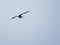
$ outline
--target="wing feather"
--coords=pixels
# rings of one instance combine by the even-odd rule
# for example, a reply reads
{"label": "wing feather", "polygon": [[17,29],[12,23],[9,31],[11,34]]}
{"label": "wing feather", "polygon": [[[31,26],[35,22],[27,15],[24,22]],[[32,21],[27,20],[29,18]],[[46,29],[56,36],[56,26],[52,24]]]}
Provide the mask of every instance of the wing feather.
{"label": "wing feather", "polygon": [[13,19],[17,17],[18,16],[15,16],[10,19]]}

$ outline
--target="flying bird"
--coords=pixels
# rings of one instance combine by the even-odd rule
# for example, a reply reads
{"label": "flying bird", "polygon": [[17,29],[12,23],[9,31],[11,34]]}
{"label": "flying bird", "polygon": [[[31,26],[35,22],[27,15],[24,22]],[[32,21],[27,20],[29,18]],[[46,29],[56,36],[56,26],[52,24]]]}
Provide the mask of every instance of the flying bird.
{"label": "flying bird", "polygon": [[20,15],[12,17],[11,19],[15,19],[16,17],[20,18],[24,17],[22,15],[27,13],[31,11],[27,11],[25,12],[20,14]]}

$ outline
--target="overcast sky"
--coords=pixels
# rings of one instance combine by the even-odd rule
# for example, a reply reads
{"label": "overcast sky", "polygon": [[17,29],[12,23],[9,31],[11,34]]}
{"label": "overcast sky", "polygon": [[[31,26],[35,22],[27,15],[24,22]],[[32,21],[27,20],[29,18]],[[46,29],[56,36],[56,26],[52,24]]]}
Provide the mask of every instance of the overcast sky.
{"label": "overcast sky", "polygon": [[[0,45],[60,45],[60,0],[0,0]],[[30,12],[22,16],[24,17],[22,19],[16,18],[12,20],[8,20],[14,16],[16,16],[26,11],[27,11],[30,10]]]}

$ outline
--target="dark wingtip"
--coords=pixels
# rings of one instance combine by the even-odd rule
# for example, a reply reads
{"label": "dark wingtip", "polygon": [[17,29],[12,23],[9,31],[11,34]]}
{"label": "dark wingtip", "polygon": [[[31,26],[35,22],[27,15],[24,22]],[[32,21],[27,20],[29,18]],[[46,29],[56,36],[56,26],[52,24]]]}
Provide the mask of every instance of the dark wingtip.
{"label": "dark wingtip", "polygon": [[30,10],[28,11],[26,11],[26,13],[30,12]]}
{"label": "dark wingtip", "polygon": [[30,12],[30,10],[26,11],[29,12]]}

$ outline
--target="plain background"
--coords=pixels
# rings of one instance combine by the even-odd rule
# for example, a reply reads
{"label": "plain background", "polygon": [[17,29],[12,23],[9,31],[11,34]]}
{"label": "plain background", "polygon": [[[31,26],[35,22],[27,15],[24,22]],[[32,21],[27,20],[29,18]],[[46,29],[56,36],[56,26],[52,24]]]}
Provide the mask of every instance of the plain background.
{"label": "plain background", "polygon": [[[0,0],[0,45],[60,45],[60,0]],[[12,20],[8,20],[14,16],[18,15],[26,11],[27,11],[30,10],[30,12],[22,16],[24,17],[21,19],[17,18]]]}

